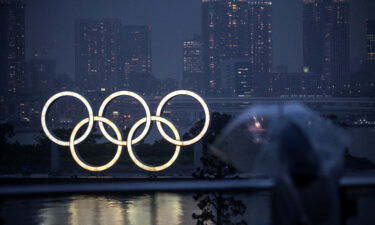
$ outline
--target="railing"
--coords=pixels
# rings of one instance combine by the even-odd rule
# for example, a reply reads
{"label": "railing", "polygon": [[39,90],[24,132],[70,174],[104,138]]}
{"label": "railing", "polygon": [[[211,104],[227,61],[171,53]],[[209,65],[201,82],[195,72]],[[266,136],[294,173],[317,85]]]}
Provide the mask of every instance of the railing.
{"label": "railing", "polygon": [[[0,195],[26,195],[49,194],[62,194],[85,193],[109,193],[114,192],[118,193],[145,192],[156,192],[160,191],[173,192],[212,191],[242,191],[246,192],[251,191],[263,191],[271,189],[274,186],[272,180],[268,179],[239,179],[217,180],[195,180],[191,179],[173,180],[160,179],[154,180],[151,179],[138,181],[135,179],[129,181],[106,178],[100,180],[84,178],[76,179],[64,179],[63,182],[51,182],[39,184],[26,184],[28,179],[26,177],[25,182],[21,182],[14,184],[5,184],[0,187]],[[340,186],[344,188],[362,188],[375,187],[375,177],[345,177],[340,180]]]}

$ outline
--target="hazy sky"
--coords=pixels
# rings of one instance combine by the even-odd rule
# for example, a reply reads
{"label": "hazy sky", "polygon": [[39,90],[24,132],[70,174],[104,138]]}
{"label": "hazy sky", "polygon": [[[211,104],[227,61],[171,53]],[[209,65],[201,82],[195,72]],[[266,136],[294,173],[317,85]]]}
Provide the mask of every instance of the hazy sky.
{"label": "hazy sky", "polygon": [[[67,73],[74,76],[74,19],[79,18],[120,18],[125,25],[152,25],[153,72],[158,77],[171,77],[180,79],[182,72],[182,41],[189,38],[195,33],[200,33],[201,28],[200,23],[201,13],[200,8],[202,0],[23,0],[26,4],[26,51],[28,59],[34,52],[38,52],[42,57],[56,59],[57,63],[57,73]],[[302,65],[302,0],[273,0],[273,45],[274,67],[283,64],[288,66],[290,71],[298,71]],[[359,59],[364,50],[364,22],[366,18],[375,19],[375,0],[351,0],[351,58]]]}

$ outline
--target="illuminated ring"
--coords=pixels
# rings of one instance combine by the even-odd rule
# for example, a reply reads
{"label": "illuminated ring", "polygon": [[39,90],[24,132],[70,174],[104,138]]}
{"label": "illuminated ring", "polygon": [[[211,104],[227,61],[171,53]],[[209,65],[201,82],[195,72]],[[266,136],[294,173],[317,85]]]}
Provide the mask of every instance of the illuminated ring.
{"label": "illuminated ring", "polygon": [[[133,92],[127,91],[119,91],[112,94],[105,99],[101,105],[99,109],[98,116],[102,118],[106,105],[110,102],[115,98],[119,97],[120,96],[130,96],[134,98],[140,102],[144,108],[146,113],[146,124],[144,129],[140,135],[132,141],[132,144],[138,143],[140,141],[146,136],[150,128],[151,122],[151,115],[150,110],[147,104],[142,97],[137,94]],[[110,136],[105,129],[102,122],[99,122],[99,127],[104,136],[111,142],[114,144],[125,146],[127,145],[127,141],[119,141]]]}
{"label": "illuminated ring", "polygon": [[[115,155],[107,164],[100,166],[92,166],[85,162],[75,150],[74,143],[75,137],[78,131],[82,126],[90,121],[89,118],[85,118],[76,125],[73,130],[70,137],[70,141],[69,144],[71,153],[73,158],[76,162],[78,164],[83,168],[87,170],[96,172],[105,170],[113,166],[119,158],[121,154],[122,150],[122,146],[118,145],[116,154]],[[117,138],[121,141],[122,139],[121,134],[119,130],[114,123],[107,119],[107,118],[95,116],[93,121],[103,122],[107,124],[115,131]]]}
{"label": "illuminated ring", "polygon": [[162,99],[157,108],[156,112],[156,116],[159,117],[161,116],[161,113],[164,106],[169,100],[178,95],[187,95],[192,97],[196,99],[202,106],[204,110],[205,116],[205,122],[202,130],[195,138],[188,140],[184,141],[176,140],[168,136],[163,129],[162,124],[158,121],[156,122],[157,126],[158,129],[161,135],[169,142],[176,145],[181,146],[185,146],[193,144],[197,142],[204,136],[208,129],[210,121],[210,115],[209,110],[207,105],[201,97],[193,92],[185,90],[179,90],[170,93]]}
{"label": "illuminated ring", "polygon": [[41,122],[43,130],[49,139],[55,143],[62,146],[69,146],[69,141],[63,141],[54,136],[48,129],[47,125],[46,124],[46,116],[49,106],[60,97],[69,96],[74,97],[83,102],[87,109],[89,114],[88,120],[88,126],[85,132],[81,137],[74,141],[74,144],[78,144],[88,137],[92,129],[94,120],[93,111],[89,103],[84,97],[77,93],[68,91],[63,91],[65,92],[60,92],[54,95],[50,98],[48,100],[44,106],[42,110],[41,117]]}
{"label": "illuminated ring", "polygon": [[[174,163],[178,156],[180,151],[180,146],[176,146],[175,152],[170,160],[164,164],[160,166],[151,166],[147,165],[137,158],[132,149],[131,143],[130,140],[131,140],[133,135],[137,129],[141,124],[145,123],[146,119],[147,118],[142,118],[134,124],[130,130],[128,135],[127,140],[129,144],[127,146],[128,152],[132,160],[136,165],[145,170],[154,172],[159,171],[166,169],[172,165]],[[152,115],[151,120],[164,123],[171,128],[177,140],[181,139],[180,138],[178,132],[176,128],[171,122],[164,118],[160,117],[153,116]]]}

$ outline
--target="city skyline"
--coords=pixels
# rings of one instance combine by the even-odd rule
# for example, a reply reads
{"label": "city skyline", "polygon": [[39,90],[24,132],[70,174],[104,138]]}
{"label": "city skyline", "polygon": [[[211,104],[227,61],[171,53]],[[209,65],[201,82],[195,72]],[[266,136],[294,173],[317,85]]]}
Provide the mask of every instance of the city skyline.
{"label": "city skyline", "polygon": [[[317,91],[316,95],[341,96],[362,96],[366,93],[371,93],[374,83],[370,76],[373,71],[366,69],[373,64],[367,61],[369,48],[369,25],[372,20],[365,19],[365,30],[360,34],[365,37],[360,49],[365,49],[365,52],[355,64],[350,58],[350,42],[350,30],[355,30],[350,21],[350,13],[349,0],[302,0],[302,9],[303,65],[295,72],[286,65],[275,65],[273,55],[277,54],[273,44],[273,40],[277,31],[273,26],[275,10],[272,1],[230,0],[201,0],[201,16],[200,33],[189,36],[196,40],[200,55],[194,59],[187,49],[192,47],[191,52],[197,51],[194,46],[189,47],[185,39],[179,45],[183,49],[172,59],[177,61],[182,54],[182,78],[177,76],[171,78],[182,84],[182,86],[208,96],[257,96],[252,86],[261,74],[276,72],[289,73],[292,80],[292,73],[316,73],[324,82],[323,93]],[[162,94],[162,90],[152,90],[153,83],[161,87],[170,81],[159,75],[153,64],[157,60],[152,42],[155,32],[151,25],[128,25],[118,18],[97,19],[99,18],[79,19],[74,18],[74,52],[75,70],[74,74],[64,73],[64,77],[71,76],[75,81],[75,88],[87,91],[113,91],[126,88],[148,95],[155,93]],[[21,92],[27,93],[32,85],[29,81],[36,80],[52,81],[53,86],[59,78],[55,77],[46,78],[46,73],[42,68],[29,71],[33,60],[52,60],[54,64],[49,76],[61,75],[58,69],[59,61],[35,50],[31,59],[25,60],[25,47],[28,48],[25,38],[27,29],[26,6],[19,1],[5,1],[2,5],[4,19],[2,25],[4,43],[8,46],[3,52],[2,69],[6,82],[7,93]],[[241,74],[235,67],[240,63],[249,71]],[[190,70],[201,71],[201,74],[189,75],[186,69],[190,62]],[[166,68],[172,69],[177,65],[170,59]],[[191,88],[186,82],[199,84],[199,88]],[[184,79],[190,76],[196,77],[193,79]],[[272,92],[272,86],[266,87]],[[270,81],[265,84],[271,85]]]}
{"label": "city skyline", "polygon": [[[182,42],[195,34],[200,34],[200,8],[201,0],[196,0],[180,2],[161,0],[160,5],[155,1],[139,2],[129,1],[100,2],[93,4],[87,4],[83,1],[78,1],[74,3],[70,1],[58,2],[53,1],[49,2],[36,1],[27,1],[26,14],[26,40],[27,46],[26,51],[27,59],[30,59],[35,51],[46,58],[55,58],[57,62],[57,74],[65,73],[74,76],[74,48],[68,44],[74,42],[74,20],[81,18],[91,18],[95,19],[106,18],[116,18],[121,20],[124,25],[151,25],[153,32],[153,68],[155,76],[161,78],[170,77],[180,80],[182,76]],[[302,1],[296,0],[289,0],[283,4],[279,2],[273,2],[273,62],[273,68],[285,64],[290,72],[299,72],[302,65]],[[363,45],[365,40],[365,24],[364,19],[374,17],[369,12],[375,8],[375,4],[367,0],[351,1],[350,8],[352,17],[351,36],[351,50],[352,62],[359,64],[359,57],[364,55],[365,49]],[[35,37],[41,33],[46,34],[42,37]],[[286,28],[290,32],[283,32]],[[44,20],[47,16],[50,20]]]}

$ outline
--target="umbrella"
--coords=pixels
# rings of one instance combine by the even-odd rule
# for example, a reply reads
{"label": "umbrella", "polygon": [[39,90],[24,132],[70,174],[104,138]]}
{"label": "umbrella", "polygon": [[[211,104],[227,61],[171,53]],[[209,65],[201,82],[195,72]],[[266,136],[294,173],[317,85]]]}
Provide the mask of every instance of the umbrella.
{"label": "umbrella", "polygon": [[338,181],[343,167],[343,151],[349,139],[345,132],[306,107],[299,104],[280,104],[278,105],[263,105],[253,106],[246,110],[231,122],[217,139],[210,147],[211,151],[224,161],[235,167],[239,172],[254,176],[266,176],[274,179],[275,185],[273,198],[274,202],[273,214],[277,224],[339,224],[340,219],[339,206]]}

